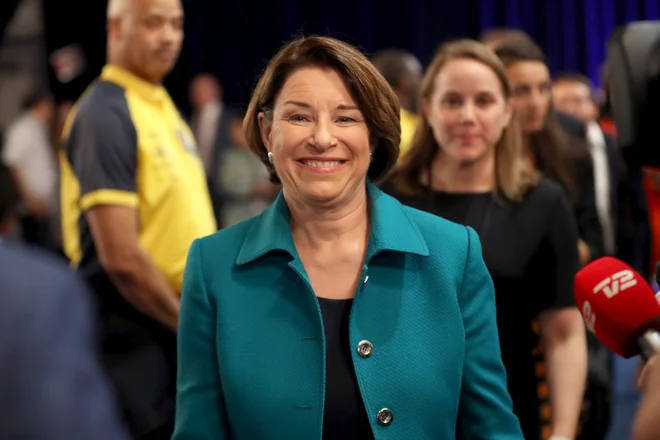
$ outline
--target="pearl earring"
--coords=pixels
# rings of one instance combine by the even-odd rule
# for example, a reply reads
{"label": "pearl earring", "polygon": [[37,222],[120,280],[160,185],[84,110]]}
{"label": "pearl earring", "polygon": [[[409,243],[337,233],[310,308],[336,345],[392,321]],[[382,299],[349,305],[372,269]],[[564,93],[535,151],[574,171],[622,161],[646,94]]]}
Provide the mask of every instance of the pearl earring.
{"label": "pearl earring", "polygon": [[269,162],[272,164],[274,163],[273,154],[272,152],[268,152],[268,154],[267,154]]}

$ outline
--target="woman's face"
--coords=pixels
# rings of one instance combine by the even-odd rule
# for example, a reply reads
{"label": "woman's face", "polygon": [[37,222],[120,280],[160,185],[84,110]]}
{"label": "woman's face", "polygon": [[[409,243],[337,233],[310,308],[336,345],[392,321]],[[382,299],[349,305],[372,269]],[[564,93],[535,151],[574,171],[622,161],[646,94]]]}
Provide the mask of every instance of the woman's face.
{"label": "woman's face", "polygon": [[542,129],[549,111],[552,97],[552,87],[549,70],[545,63],[538,61],[521,61],[508,66],[507,72],[512,91],[512,103],[517,113],[523,133],[528,134],[536,133]]}
{"label": "woman's face", "polygon": [[371,149],[367,125],[361,112],[348,90],[342,77],[336,71],[326,68],[311,67],[298,70],[291,74],[283,86],[275,102],[271,122],[262,112],[259,117],[262,139],[268,151],[272,153],[274,166],[286,193],[306,203],[330,203],[351,197],[364,185],[370,162]]}
{"label": "woman's face", "polygon": [[504,96],[502,85],[495,72],[485,64],[469,59],[457,59],[448,62],[439,72],[434,81],[434,91],[431,97],[423,103],[424,114],[445,157],[464,165],[476,162],[494,153],[494,149],[511,117],[512,111]]}

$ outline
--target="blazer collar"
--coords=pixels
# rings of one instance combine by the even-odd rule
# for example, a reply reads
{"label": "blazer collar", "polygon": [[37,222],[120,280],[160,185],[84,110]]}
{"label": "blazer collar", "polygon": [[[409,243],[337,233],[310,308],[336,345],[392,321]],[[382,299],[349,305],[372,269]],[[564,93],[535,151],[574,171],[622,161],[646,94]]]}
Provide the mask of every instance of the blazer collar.
{"label": "blazer collar", "polygon": [[[408,253],[425,256],[429,256],[429,250],[417,226],[409,217],[400,203],[395,199],[384,193],[371,182],[367,182],[367,191],[370,203],[371,215],[371,227],[366,259],[366,263],[380,252],[389,251]],[[251,262],[271,252],[283,251],[291,255],[295,259],[299,259],[291,234],[289,221],[290,213],[286,202],[281,191],[273,204],[269,207],[252,223],[236,259],[236,265],[242,265]]]}

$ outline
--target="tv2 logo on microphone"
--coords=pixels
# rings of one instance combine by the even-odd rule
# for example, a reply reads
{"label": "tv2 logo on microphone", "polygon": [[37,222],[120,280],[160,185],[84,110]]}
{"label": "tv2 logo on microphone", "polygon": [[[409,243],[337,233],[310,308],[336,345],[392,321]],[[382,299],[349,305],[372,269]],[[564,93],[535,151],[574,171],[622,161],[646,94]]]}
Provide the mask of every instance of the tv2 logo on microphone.
{"label": "tv2 logo on microphone", "polygon": [[593,290],[593,294],[596,294],[602,291],[608,299],[611,298],[621,292],[637,285],[637,281],[634,276],[634,273],[630,270],[623,270],[616,273],[610,277],[608,277],[596,285]]}

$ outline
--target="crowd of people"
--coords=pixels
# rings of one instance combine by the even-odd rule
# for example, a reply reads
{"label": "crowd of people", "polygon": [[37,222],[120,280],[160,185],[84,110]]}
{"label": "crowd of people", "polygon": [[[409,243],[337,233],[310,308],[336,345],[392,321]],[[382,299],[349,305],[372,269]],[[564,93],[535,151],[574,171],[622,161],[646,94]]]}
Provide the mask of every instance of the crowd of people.
{"label": "crowd of people", "polygon": [[[580,268],[603,255],[615,256],[651,277],[653,214],[649,215],[658,180],[653,170],[646,170],[646,189],[629,177],[608,112],[606,75],[601,96],[589,79],[573,71],[553,75],[542,49],[523,31],[508,29],[487,30],[478,38],[443,43],[425,70],[413,54],[394,48],[368,55],[337,39],[319,36],[301,37],[285,45],[268,63],[245,110],[224,104],[220,80],[206,73],[195,77],[190,85],[191,118],[181,115],[161,82],[177,61],[183,38],[183,10],[179,0],[108,1],[108,61],[99,76],[71,108],[56,134],[55,150],[49,130],[55,116],[53,97],[42,89],[26,98],[24,114],[5,132],[0,173],[1,283],[17,306],[3,308],[20,350],[7,350],[17,370],[0,379],[15,412],[0,416],[0,436],[11,438],[171,439],[301,439],[436,438],[559,440],[605,440],[612,415],[612,356],[586,329],[573,300],[573,279]],[[43,256],[11,242],[18,238],[51,255]],[[30,423],[26,414],[40,414],[40,423]],[[24,318],[26,307],[44,311]]]}

